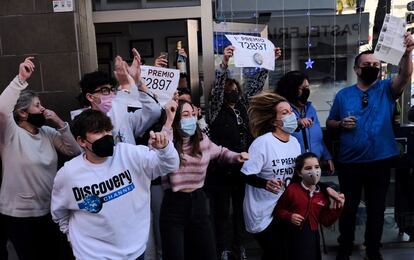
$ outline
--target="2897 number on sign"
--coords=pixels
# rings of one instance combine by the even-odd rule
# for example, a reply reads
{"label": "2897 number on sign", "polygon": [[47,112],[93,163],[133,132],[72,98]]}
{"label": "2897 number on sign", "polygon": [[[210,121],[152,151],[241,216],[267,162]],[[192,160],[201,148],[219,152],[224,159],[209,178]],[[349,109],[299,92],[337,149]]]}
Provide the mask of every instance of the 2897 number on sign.
{"label": "2897 number on sign", "polygon": [[153,89],[164,90],[165,87],[165,90],[168,90],[169,87],[172,81],[172,80],[165,79],[149,78],[141,77],[145,80],[145,84],[146,84],[148,88]]}
{"label": "2897 number on sign", "polygon": [[261,43],[245,42],[239,42],[241,45],[241,47],[246,49],[253,50],[266,50],[266,43]]}

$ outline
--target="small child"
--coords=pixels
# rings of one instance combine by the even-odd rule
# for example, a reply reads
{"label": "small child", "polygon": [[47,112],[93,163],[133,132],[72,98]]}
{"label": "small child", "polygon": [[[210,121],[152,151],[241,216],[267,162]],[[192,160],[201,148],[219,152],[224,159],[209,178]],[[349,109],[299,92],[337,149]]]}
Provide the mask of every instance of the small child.
{"label": "small child", "polygon": [[321,170],[317,156],[312,153],[305,153],[297,157],[295,167],[295,173],[300,177],[302,181],[290,184],[277,203],[274,214],[280,221],[279,226],[283,227],[285,246],[284,259],[295,260],[316,260],[321,259],[318,225],[320,223],[326,226],[331,226],[339,217],[343,207],[331,209],[328,195],[322,192],[318,184],[321,174]]}

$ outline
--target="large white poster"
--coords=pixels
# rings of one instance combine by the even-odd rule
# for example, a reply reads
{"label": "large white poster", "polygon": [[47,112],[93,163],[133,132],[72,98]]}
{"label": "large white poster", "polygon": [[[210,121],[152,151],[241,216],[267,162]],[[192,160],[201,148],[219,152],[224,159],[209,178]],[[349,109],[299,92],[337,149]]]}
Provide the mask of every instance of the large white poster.
{"label": "large white poster", "polygon": [[272,42],[265,38],[247,35],[225,35],[229,40],[235,48],[234,53],[234,63],[236,67],[256,67],[265,68],[273,71],[275,66],[275,59],[274,46]]}
{"label": "large white poster", "polygon": [[180,71],[175,69],[171,69],[159,67],[150,66],[143,65],[141,68],[141,76],[148,88],[148,90],[155,94],[159,102],[163,106],[170,101],[172,97],[178,86],[180,74]]}

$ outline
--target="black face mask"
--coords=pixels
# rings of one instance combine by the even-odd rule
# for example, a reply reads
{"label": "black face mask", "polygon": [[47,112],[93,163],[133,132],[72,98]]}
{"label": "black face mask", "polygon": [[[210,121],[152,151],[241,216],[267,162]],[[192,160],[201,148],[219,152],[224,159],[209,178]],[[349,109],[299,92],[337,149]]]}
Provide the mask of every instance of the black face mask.
{"label": "black face mask", "polygon": [[235,104],[239,102],[239,95],[237,91],[235,90],[233,90],[229,92],[224,92],[224,101],[227,103],[231,103]]}
{"label": "black face mask", "polygon": [[306,104],[308,99],[310,95],[310,90],[308,88],[304,88],[302,91],[302,94],[299,96],[298,97],[299,102],[304,105]]}
{"label": "black face mask", "polygon": [[380,69],[376,67],[372,67],[371,66],[367,67],[361,67],[361,73],[359,76],[365,85],[370,85],[378,79],[378,75],[380,71]]}
{"label": "black face mask", "polygon": [[109,135],[106,135],[98,139],[92,143],[87,140],[86,141],[92,144],[92,152],[96,154],[97,156],[102,157],[106,157],[111,156],[113,155],[114,145],[114,141],[113,136]]}
{"label": "black face mask", "polygon": [[30,113],[28,113],[27,122],[38,128],[42,127],[45,123],[46,120],[43,113],[34,114]]}

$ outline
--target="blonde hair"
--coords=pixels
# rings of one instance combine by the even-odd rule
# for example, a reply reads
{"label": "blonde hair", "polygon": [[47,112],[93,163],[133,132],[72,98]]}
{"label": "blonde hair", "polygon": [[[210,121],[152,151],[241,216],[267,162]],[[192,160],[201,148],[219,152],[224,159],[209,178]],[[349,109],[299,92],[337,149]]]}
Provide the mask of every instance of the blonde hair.
{"label": "blonde hair", "polygon": [[256,137],[272,131],[274,130],[274,124],[277,113],[276,108],[277,105],[282,102],[287,102],[287,100],[281,96],[272,92],[265,91],[255,96],[250,99],[248,112],[251,132],[254,137]]}

